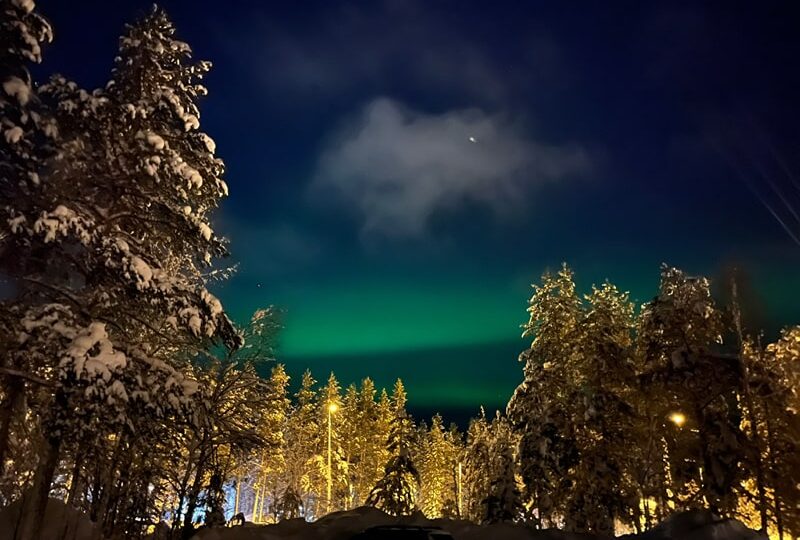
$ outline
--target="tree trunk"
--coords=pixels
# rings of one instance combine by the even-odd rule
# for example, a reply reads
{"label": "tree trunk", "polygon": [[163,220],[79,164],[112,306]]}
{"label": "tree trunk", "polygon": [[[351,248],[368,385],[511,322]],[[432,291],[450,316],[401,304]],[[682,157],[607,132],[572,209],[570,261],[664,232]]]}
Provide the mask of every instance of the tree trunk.
{"label": "tree trunk", "polygon": [[90,516],[96,524],[93,536],[93,540],[99,540],[103,534],[103,528],[109,505],[112,496],[112,492],[115,482],[115,465],[118,461],[124,445],[122,434],[116,437],[116,443],[111,458],[105,464],[100,466],[98,474],[100,485],[100,490],[98,502],[93,508]]}
{"label": "tree trunk", "polygon": [[238,515],[239,511],[240,497],[240,486],[241,480],[239,474],[236,477],[236,488],[235,497],[234,512],[234,516]]}
{"label": "tree trunk", "polygon": [[5,464],[9,446],[10,428],[14,413],[16,411],[18,404],[24,393],[24,382],[15,377],[8,376],[8,393],[0,408],[0,477],[4,476],[5,472]]}
{"label": "tree trunk", "polygon": [[181,513],[184,503],[186,500],[189,487],[189,481],[191,476],[193,451],[191,445],[186,462],[186,470],[180,484],[177,496],[177,502],[172,522],[171,530],[174,534],[179,530],[181,522]]}
{"label": "tree trunk", "polygon": [[[103,491],[108,493],[105,502],[104,512],[100,517],[99,523],[102,523],[104,537],[111,537],[115,524],[116,514],[121,500],[125,500],[125,490],[128,488],[131,476],[133,457],[133,453],[132,448],[128,448],[125,452],[125,457],[120,466],[116,467],[119,456],[110,464],[108,480],[109,482],[107,488]],[[118,479],[115,468],[119,468],[120,474]]]}
{"label": "tree trunk", "polygon": [[33,480],[33,485],[23,501],[19,522],[13,540],[39,540],[48,501],[48,495],[60,454],[61,438],[45,438],[44,451],[37,465]]}
{"label": "tree trunk", "polygon": [[767,431],[767,448],[768,454],[770,475],[773,482],[773,497],[775,518],[778,531],[778,536],[779,540],[783,540],[784,535],[783,526],[783,513],[779,496],[775,491],[774,477],[778,470],[776,459],[775,450],[776,444],[774,427],[771,420],[769,407],[765,405],[765,415]]}
{"label": "tree trunk", "polygon": [[252,515],[252,519],[253,523],[259,523],[258,517],[258,513],[260,490],[260,477],[257,477],[256,482],[254,486],[255,490],[254,491],[254,499]]}
{"label": "tree trunk", "polygon": [[759,430],[759,424],[752,397],[749,387],[749,377],[747,367],[744,367],[745,377],[745,398],[755,451],[757,455],[754,463],[755,467],[761,530],[765,534],[767,533],[769,520],[768,515],[768,503],[766,491],[766,482],[764,472],[763,454],[764,450]]}
{"label": "tree trunk", "polygon": [[83,461],[82,457],[84,453],[83,451],[85,447],[83,444],[78,444],[76,448],[73,469],[70,482],[70,487],[67,498],[67,503],[76,509],[81,502],[85,486],[85,480],[81,472]]}
{"label": "tree trunk", "polygon": [[199,494],[202,488],[202,483],[205,472],[205,464],[206,458],[203,443],[200,450],[195,477],[189,492],[187,499],[187,510],[184,519],[182,537],[186,539],[190,538],[194,533],[193,515],[198,505],[198,500]]}

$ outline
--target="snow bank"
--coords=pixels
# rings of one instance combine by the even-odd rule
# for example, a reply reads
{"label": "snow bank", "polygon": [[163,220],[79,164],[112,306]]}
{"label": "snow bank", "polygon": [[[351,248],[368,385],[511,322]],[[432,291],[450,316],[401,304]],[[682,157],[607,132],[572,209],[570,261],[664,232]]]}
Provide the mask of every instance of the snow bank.
{"label": "snow bank", "polygon": [[[59,500],[49,498],[44,518],[44,524],[40,540],[89,540],[92,536],[95,524],[85,515]],[[22,501],[17,501],[9,507],[0,509],[0,540],[12,540],[16,524],[18,520]]]}
{"label": "snow bank", "polygon": [[[243,526],[224,529],[202,530],[194,537],[198,540],[347,540],[357,533],[374,526],[400,524],[441,528],[451,533],[456,540],[598,540],[595,536],[552,530],[536,530],[525,525],[504,523],[485,526],[476,525],[466,521],[438,519],[428,520],[419,512],[411,516],[395,518],[373,508],[363,507],[349,511],[333,513],[313,523],[307,523],[301,519],[288,520],[275,525],[259,525],[247,524]],[[678,514],[646,533],[621,537],[626,540],[763,540],[762,536],[734,520],[719,520],[709,512],[698,511]]]}
{"label": "snow bank", "polygon": [[[599,540],[598,537],[555,530],[536,530],[525,525],[504,523],[486,526],[479,526],[466,521],[439,519],[429,520],[418,512],[411,516],[395,518],[369,506],[348,511],[333,513],[313,523],[305,522],[302,518],[287,520],[275,525],[255,525],[248,523],[238,527],[200,530],[193,538],[197,540],[348,540],[354,535],[368,528],[383,525],[400,524],[440,528],[450,532],[455,540]],[[640,535],[625,535],[619,540],[765,540],[763,536],[734,520],[716,518],[709,511],[694,511],[673,516],[653,529]],[[60,501],[51,499],[48,504],[42,540],[89,540],[95,525],[84,515]],[[0,540],[12,540],[12,533],[18,517],[20,504],[19,502],[0,511]]]}
{"label": "snow bank", "polygon": [[718,518],[708,511],[698,510],[679,514],[672,516],[654,528],[639,535],[629,535],[621,538],[628,540],[671,540],[675,539],[686,540],[759,540],[766,538],[757,532],[747,528],[741,523],[735,520]]}

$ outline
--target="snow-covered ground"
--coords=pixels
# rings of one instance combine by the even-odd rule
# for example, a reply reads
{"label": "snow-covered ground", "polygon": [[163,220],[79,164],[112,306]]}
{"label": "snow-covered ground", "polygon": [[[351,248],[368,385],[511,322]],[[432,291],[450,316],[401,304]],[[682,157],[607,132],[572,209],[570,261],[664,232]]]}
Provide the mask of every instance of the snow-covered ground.
{"label": "snow-covered ground", "polygon": [[[248,524],[238,527],[200,531],[195,537],[200,540],[345,540],[367,528],[380,525],[398,524],[439,527],[451,533],[455,540],[594,540],[594,536],[571,533],[555,530],[536,530],[521,524],[500,524],[481,526],[464,521],[439,519],[428,520],[420,513],[404,518],[395,518],[373,508],[363,507],[351,511],[334,513],[313,523],[308,523],[301,519],[285,521],[275,525],[257,525]],[[691,512],[674,516],[657,527],[641,535],[626,536],[624,540],[754,540],[763,537],[734,520],[716,520],[707,512]]]}
{"label": "snow-covered ground", "polygon": [[[40,540],[90,540],[94,529],[94,523],[84,514],[56,499],[49,499],[44,518],[44,524]],[[0,509],[0,540],[13,540],[15,530],[21,505],[19,501],[8,507]]]}
{"label": "snow-covered ground", "polygon": [[[350,511],[333,513],[313,523],[306,522],[302,519],[288,520],[275,525],[257,525],[249,524],[228,528],[200,530],[194,538],[198,540],[346,540],[369,527],[396,524],[436,527],[449,531],[455,540],[594,540],[595,536],[571,533],[555,530],[536,530],[521,524],[500,524],[481,526],[464,521],[440,519],[428,520],[421,513],[397,519],[369,506]],[[641,535],[632,535],[621,537],[628,540],[760,540],[764,537],[733,520],[718,520],[705,512],[690,512],[674,516],[657,527]],[[42,540],[90,540],[94,527],[86,516],[81,515],[61,502],[51,499],[44,519],[45,525]],[[0,511],[0,540],[12,540],[14,526],[19,508],[15,505]]]}

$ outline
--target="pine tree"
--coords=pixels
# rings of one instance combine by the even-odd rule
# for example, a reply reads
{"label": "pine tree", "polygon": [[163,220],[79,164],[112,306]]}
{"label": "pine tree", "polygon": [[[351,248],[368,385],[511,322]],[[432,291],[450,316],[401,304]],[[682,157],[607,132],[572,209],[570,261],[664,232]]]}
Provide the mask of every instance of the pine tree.
{"label": "pine tree", "polygon": [[[317,452],[319,467],[325,474],[324,481],[325,489],[324,505],[318,505],[316,516],[344,509],[347,490],[347,463],[343,456],[341,431],[342,419],[342,410],[341,389],[335,374],[331,373],[325,386],[318,391],[317,403],[320,447]],[[330,498],[327,493],[329,477],[331,482],[330,489]]]}
{"label": "pine tree", "polygon": [[305,512],[313,506],[313,501],[324,496],[324,491],[319,491],[320,483],[315,480],[324,477],[324,469],[319,470],[318,461],[314,459],[315,453],[320,446],[319,438],[320,434],[319,421],[316,408],[315,399],[316,393],[314,387],[316,383],[310,371],[305,371],[302,377],[300,387],[295,395],[295,405],[287,423],[285,439],[286,449],[286,455],[290,457],[286,463],[287,476],[286,483],[294,492],[300,494],[302,499],[302,507]]}
{"label": "pine tree", "polygon": [[783,330],[779,339],[774,343],[768,345],[762,357],[763,369],[769,370],[768,381],[760,385],[758,400],[763,414],[761,426],[765,440],[764,458],[768,468],[767,479],[773,494],[771,513],[775,524],[774,531],[778,537],[797,536],[800,527],[800,444],[800,325]]}
{"label": "pine tree", "polygon": [[514,440],[510,427],[504,419],[498,415],[493,421],[491,427],[491,441],[487,463],[489,484],[487,496],[480,502],[483,510],[482,522],[486,524],[502,522],[513,522],[519,520],[523,510],[515,472],[516,468],[513,454]]}
{"label": "pine tree", "polygon": [[577,294],[572,271],[564,264],[557,274],[544,273],[541,285],[533,285],[534,293],[529,302],[530,320],[524,327],[523,337],[533,336],[531,347],[520,355],[520,361],[525,362],[523,383],[516,389],[508,405],[508,417],[521,437],[519,443],[519,471],[523,479],[526,490],[525,496],[534,509],[535,522],[539,526],[552,523],[559,514],[563,515],[570,486],[567,473],[578,463],[578,451],[574,441],[574,403],[568,398],[571,382],[577,375],[576,353],[578,341],[578,325],[584,309]]}
{"label": "pine tree", "polygon": [[[207,290],[203,271],[223,250],[207,224],[209,212],[226,193],[221,164],[186,119],[174,105],[176,99],[190,111],[201,88],[192,82],[202,70],[189,64],[189,47],[171,38],[172,28],[162,12],[155,12],[122,37],[120,56],[109,90],[88,93],[59,78],[41,90],[42,100],[52,104],[60,137],[46,177],[29,175],[29,185],[36,188],[26,205],[14,204],[7,217],[13,225],[6,240],[16,248],[15,275],[22,285],[16,309],[24,337],[18,358],[24,358],[24,372],[46,371],[46,384],[56,389],[43,400],[39,419],[46,435],[33,483],[35,496],[27,498],[21,536],[37,526],[31,516],[40,514],[62,450],[89,440],[84,434],[94,432],[97,441],[115,435],[115,451],[133,460],[135,442],[130,436],[150,419],[183,418],[190,412],[197,389],[188,365],[191,351],[203,350],[217,341],[234,348],[239,340],[219,301]],[[161,159],[153,176],[141,164],[155,155]],[[109,495],[98,498],[100,514],[105,514]],[[107,474],[106,486],[112,486],[114,474]],[[137,101],[132,114],[129,101]],[[179,48],[182,54],[165,53]]]}
{"label": "pine tree", "polygon": [[[637,330],[637,347],[646,391],[651,397],[647,415],[656,429],[650,434],[650,438],[662,439],[666,461],[656,493],[661,514],[665,513],[668,500],[677,507],[689,507],[694,499],[700,498],[718,513],[729,515],[737,505],[735,489],[742,481],[743,437],[741,430],[741,410],[738,403],[737,393],[740,386],[740,372],[737,358],[721,354],[715,347],[722,342],[723,321],[711,295],[709,282],[706,278],[691,277],[677,269],[663,266],[658,296],[643,307]],[[679,415],[681,422],[669,421]]]}
{"label": "pine tree", "polygon": [[411,455],[413,424],[404,409],[405,401],[405,394],[402,384],[398,378],[394,394],[395,414],[388,443],[388,449],[391,457],[385,467],[383,476],[371,491],[365,504],[378,508],[391,515],[398,516],[411,514],[416,507],[416,499],[420,481],[420,476],[412,460]]}
{"label": "pine tree", "polygon": [[[349,434],[342,443],[345,458],[348,464],[347,508],[363,505],[371,490],[382,475],[388,456],[386,449],[387,429],[382,423],[380,405],[375,402],[375,386],[371,379],[367,378],[362,381],[360,389],[352,384],[345,393],[341,415],[343,432]],[[386,400],[385,406],[389,405],[387,396],[383,392]]]}
{"label": "pine tree", "polygon": [[275,513],[278,520],[294,519],[303,516],[303,503],[300,496],[291,485],[288,485],[278,500],[275,509]]}
{"label": "pine tree", "polygon": [[420,434],[418,447],[415,458],[418,467],[420,478],[420,494],[419,507],[427,517],[432,518],[441,517],[443,508],[448,501],[451,505],[457,498],[456,487],[457,449],[449,433],[445,431],[441,416],[435,415],[432,419],[430,429]]}
{"label": "pine tree", "polygon": [[490,453],[491,435],[484,409],[481,407],[479,418],[473,418],[470,422],[466,434],[466,441],[463,471],[462,517],[474,522],[480,522],[483,516],[482,501],[488,497],[491,480],[486,470],[486,465],[490,462],[489,451]]}
{"label": "pine tree", "polygon": [[608,282],[601,287],[593,287],[591,294],[585,296],[587,310],[578,330],[577,369],[578,378],[571,381],[573,400],[576,404],[574,417],[577,450],[581,458],[570,475],[573,485],[567,505],[567,526],[573,530],[591,532],[607,536],[613,536],[615,519],[630,523],[637,505],[631,508],[630,501],[638,499],[635,488],[625,472],[630,469],[630,446],[637,438],[637,417],[634,407],[637,385],[632,355],[633,306],[626,295]]}
{"label": "pine tree", "polygon": [[265,409],[261,431],[267,445],[262,450],[254,476],[256,480],[254,487],[256,491],[253,512],[253,521],[260,522],[265,521],[265,511],[274,510],[272,518],[277,517],[277,508],[274,504],[285,490],[281,480],[285,477],[286,460],[284,435],[287,425],[290,405],[290,401],[287,396],[289,377],[281,363],[273,368],[268,382],[270,389],[270,400]]}
{"label": "pine tree", "polygon": [[[19,207],[26,207],[31,214],[41,210],[41,175],[46,161],[52,154],[52,148],[57,139],[57,129],[48,110],[40,102],[28,69],[28,64],[41,62],[41,46],[52,41],[52,31],[46,20],[34,10],[34,3],[17,0],[3,0],[0,4],[0,271],[18,288],[24,288],[25,267],[20,268],[20,259],[31,254],[26,248],[27,239],[14,233],[19,223],[15,220]],[[26,382],[36,384],[37,366],[26,360],[24,354],[15,350],[16,334],[22,294],[12,301],[5,300],[0,303],[0,391],[0,481],[5,476],[13,421],[23,415]]]}

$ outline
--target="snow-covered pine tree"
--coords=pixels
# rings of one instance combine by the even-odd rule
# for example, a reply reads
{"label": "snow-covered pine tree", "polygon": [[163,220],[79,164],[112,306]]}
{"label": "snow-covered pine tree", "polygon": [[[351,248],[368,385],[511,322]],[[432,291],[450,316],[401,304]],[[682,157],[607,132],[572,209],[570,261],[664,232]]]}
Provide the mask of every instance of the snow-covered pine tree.
{"label": "snow-covered pine tree", "polygon": [[397,516],[410,514],[416,509],[416,499],[420,481],[419,474],[412,460],[411,454],[413,425],[405,410],[405,393],[401,382],[398,378],[394,394],[395,413],[388,443],[388,449],[391,457],[385,467],[383,476],[371,491],[365,504],[378,508],[391,515]]}
{"label": "snow-covered pine tree", "polygon": [[[16,244],[25,241],[13,235],[15,208],[36,204],[35,192],[41,189],[40,175],[47,159],[52,153],[52,145],[57,135],[54,122],[39,100],[28,69],[28,64],[41,62],[41,47],[52,40],[52,31],[45,19],[35,11],[34,1],[2,0],[0,4],[0,270],[15,287],[21,274],[18,268],[18,258],[23,254]],[[5,475],[10,440],[12,435],[11,424],[21,413],[26,384],[34,374],[32,367],[15,353],[16,335],[20,307],[17,302],[3,301],[0,305],[0,356],[0,391],[3,397],[0,407],[0,482]],[[10,495],[11,491],[1,490]]]}
{"label": "snow-covered pine tree", "polygon": [[420,478],[420,495],[418,505],[425,515],[429,518],[436,518],[441,517],[443,507],[447,501],[455,501],[457,497],[456,488],[457,450],[453,440],[445,430],[441,416],[437,414],[432,419],[430,429],[421,433],[416,452],[415,458]]}
{"label": "snow-covered pine tree", "polygon": [[491,427],[491,442],[487,466],[489,481],[489,487],[487,495],[481,502],[483,513],[481,522],[486,524],[517,521],[521,518],[523,509],[515,472],[516,466],[514,455],[514,437],[506,420],[498,415],[493,421]]}
{"label": "snow-covered pine tree", "polygon": [[376,388],[371,378],[365,378],[362,382],[359,394],[360,425],[364,431],[363,446],[360,450],[357,482],[354,482],[355,502],[359,507],[364,504],[369,493],[382,475],[383,467],[387,461],[388,455],[386,448],[386,430],[381,424],[379,405],[375,400]]}
{"label": "snow-covered pine tree", "polygon": [[[665,440],[664,456],[666,464],[660,476],[661,484],[655,488],[659,513],[668,512],[668,504],[680,509],[691,506],[691,500],[701,497],[713,510],[728,516],[737,505],[735,490],[745,473],[740,466],[743,456],[742,438],[737,393],[740,387],[740,372],[737,358],[720,354],[716,347],[722,340],[723,325],[722,314],[712,298],[709,281],[705,278],[688,276],[683,271],[663,265],[658,295],[642,308],[637,327],[637,356],[649,401],[648,417],[659,427],[650,434],[651,439]],[[680,414],[681,422],[670,421]]]}
{"label": "snow-covered pine tree", "polygon": [[[213,143],[198,131],[195,101],[202,91],[196,80],[209,66],[191,64],[189,46],[172,38],[174,30],[163,12],[156,10],[121,38],[121,52],[108,91],[90,94],[59,78],[42,91],[43,99],[54,103],[61,139],[46,179],[30,177],[30,183],[41,186],[41,194],[7,210],[8,236],[3,242],[17,250],[14,276],[18,284],[20,352],[31,372],[40,361],[56,391],[43,413],[46,438],[21,526],[23,538],[34,533],[63,444],[76,441],[84,429],[119,436],[117,446],[130,455],[137,440],[126,438],[139,423],[189,412],[198,385],[187,376],[189,353],[219,342],[235,348],[239,340],[219,301],[206,289],[203,270],[224,250],[208,224],[209,213],[228,190],[220,177],[223,164],[213,156]],[[94,418],[104,418],[104,426],[86,423]]]}
{"label": "snow-covered pine tree", "polygon": [[391,398],[392,412],[391,427],[387,446],[391,455],[397,455],[401,447],[401,440],[411,448],[411,442],[414,437],[414,423],[406,410],[407,398],[407,394],[402,380],[398,378],[394,383]]}
{"label": "snow-covered pine tree", "polygon": [[488,497],[491,479],[487,473],[486,467],[489,462],[490,442],[491,435],[483,407],[481,407],[479,416],[470,420],[466,435],[466,441],[462,471],[462,518],[478,523],[483,517],[482,501]]}
{"label": "snow-covered pine tree", "polygon": [[253,521],[264,522],[268,512],[272,513],[270,521],[275,521],[277,509],[275,504],[286,489],[283,483],[287,458],[285,451],[285,436],[290,410],[290,401],[287,395],[289,377],[281,363],[272,369],[268,384],[270,389],[269,394],[269,399],[265,406],[262,423],[259,427],[262,436],[266,443],[260,451],[260,457],[258,467],[254,473],[256,495],[253,512]]}
{"label": "snow-covered pine tree", "polygon": [[348,466],[347,508],[363,505],[371,490],[382,476],[384,467],[388,459],[387,444],[390,421],[390,402],[384,390],[381,395],[381,403],[375,403],[376,388],[371,378],[365,378],[359,387],[352,385],[346,390],[341,413],[343,433],[350,434],[343,438],[342,445]]}
{"label": "snow-covered pine tree", "polygon": [[[319,389],[317,397],[317,408],[319,433],[316,439],[319,444],[317,451],[317,458],[325,475],[324,504],[317,508],[318,516],[343,509],[347,498],[348,464],[344,458],[342,446],[343,441],[342,432],[342,409],[341,388],[335,374],[331,371],[326,385]],[[327,495],[327,477],[329,473],[331,478],[330,499]],[[327,450],[330,438],[330,452]]]}
{"label": "snow-covered pine tree", "polygon": [[[385,388],[381,390],[376,409],[376,419],[372,435],[373,441],[374,455],[371,457],[374,461],[370,467],[373,471],[373,479],[372,486],[374,486],[382,475],[384,468],[390,457],[389,444],[393,416],[391,399]],[[366,504],[365,500],[372,488],[370,488],[362,500],[362,504]]]}
{"label": "snow-covered pine tree", "polygon": [[286,484],[302,497],[302,506],[304,514],[315,507],[314,503],[325,493],[319,491],[320,483],[315,480],[324,477],[324,470],[319,470],[318,461],[314,459],[316,449],[320,446],[319,439],[320,432],[315,401],[316,393],[314,387],[316,383],[310,371],[306,370],[303,374],[300,387],[295,395],[295,404],[287,423],[285,438],[286,454],[289,458],[286,463]]}
{"label": "snow-covered pine tree", "polygon": [[586,295],[586,314],[579,324],[577,357],[577,379],[570,381],[576,416],[574,429],[580,460],[570,472],[573,487],[570,491],[566,514],[567,526],[570,530],[588,532],[613,537],[615,519],[630,525],[638,510],[638,501],[641,497],[626,471],[634,471],[632,448],[642,447],[636,407],[638,388],[632,354],[633,306],[626,293],[619,292],[616,287],[607,282],[598,288],[593,286],[590,294]]}
{"label": "snow-covered pine tree", "polygon": [[574,403],[567,397],[571,380],[577,376],[575,354],[577,349],[578,325],[583,313],[583,307],[576,290],[572,271],[565,264],[557,274],[546,273],[542,276],[541,285],[533,285],[534,291],[529,303],[530,320],[524,327],[523,337],[533,336],[531,347],[520,355],[520,361],[525,363],[523,381],[515,391],[507,407],[508,417],[520,437],[518,450],[519,470],[526,489],[525,498],[533,509],[536,526],[552,525],[557,517],[564,514],[564,507],[569,487],[568,472],[578,461],[578,451],[574,441]]}
{"label": "snow-covered pine tree", "polygon": [[278,521],[297,518],[303,516],[303,503],[301,497],[292,486],[288,485],[280,496],[275,507],[275,514]]}
{"label": "snow-covered pine tree", "polygon": [[800,447],[800,325],[782,330],[779,340],[767,346],[761,357],[760,368],[765,375],[760,389],[758,400],[763,417],[760,425],[765,441],[764,456],[767,469],[766,478],[771,488],[773,501],[769,512],[775,524],[770,531],[780,537],[793,535],[797,537],[800,530]]}
{"label": "snow-covered pine tree", "polygon": [[357,387],[354,383],[349,385],[345,391],[341,408],[337,413],[340,421],[341,431],[345,435],[341,443],[344,461],[347,462],[347,484],[350,489],[345,490],[343,509],[347,510],[355,506],[356,486],[359,482],[361,469],[361,452],[365,445],[365,441],[368,434],[363,428],[363,418],[361,414],[359,399],[359,392]]}

